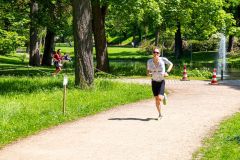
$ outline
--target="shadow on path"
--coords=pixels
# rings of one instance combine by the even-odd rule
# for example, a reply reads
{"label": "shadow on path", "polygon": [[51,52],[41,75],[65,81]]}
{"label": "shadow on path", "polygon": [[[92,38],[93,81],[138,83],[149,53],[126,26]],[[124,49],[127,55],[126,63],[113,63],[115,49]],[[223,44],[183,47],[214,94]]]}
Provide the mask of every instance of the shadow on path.
{"label": "shadow on path", "polygon": [[155,118],[110,118],[107,120],[120,120],[118,121],[125,120],[133,120],[144,121],[157,120],[159,119]]}

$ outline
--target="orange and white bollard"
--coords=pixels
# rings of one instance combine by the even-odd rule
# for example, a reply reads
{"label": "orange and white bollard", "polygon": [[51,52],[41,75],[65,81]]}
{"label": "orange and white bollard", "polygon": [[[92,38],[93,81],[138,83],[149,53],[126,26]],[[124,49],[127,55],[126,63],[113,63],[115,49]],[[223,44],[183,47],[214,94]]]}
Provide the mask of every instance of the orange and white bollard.
{"label": "orange and white bollard", "polygon": [[182,77],[181,81],[189,81],[187,77],[187,72],[186,65],[184,65],[183,78]]}
{"label": "orange and white bollard", "polygon": [[216,71],[217,73],[216,68],[214,68],[213,73],[212,79],[211,83],[208,84],[214,85],[218,85]]}

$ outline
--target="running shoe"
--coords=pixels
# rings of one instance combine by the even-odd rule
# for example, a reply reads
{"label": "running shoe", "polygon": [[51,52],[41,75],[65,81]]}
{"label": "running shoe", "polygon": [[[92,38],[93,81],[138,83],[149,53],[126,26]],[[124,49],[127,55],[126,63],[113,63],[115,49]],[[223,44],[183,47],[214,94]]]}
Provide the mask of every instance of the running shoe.
{"label": "running shoe", "polygon": [[159,113],[159,117],[158,115],[157,120],[160,120],[162,117],[161,113]]}

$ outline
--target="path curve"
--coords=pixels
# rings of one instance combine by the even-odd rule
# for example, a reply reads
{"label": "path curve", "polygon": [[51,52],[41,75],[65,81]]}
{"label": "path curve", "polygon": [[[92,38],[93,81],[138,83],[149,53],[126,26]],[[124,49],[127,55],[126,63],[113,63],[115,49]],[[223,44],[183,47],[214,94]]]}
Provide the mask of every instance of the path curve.
{"label": "path curve", "polygon": [[[157,112],[155,108],[153,99],[143,101],[131,104],[121,106],[99,114],[78,120],[74,122],[61,125],[35,135],[10,145],[0,150],[0,160],[94,160],[180,160],[191,159],[192,153],[198,149],[201,145],[201,140],[223,119],[239,111],[240,105],[240,81],[227,81],[221,85],[215,86],[209,85],[207,81],[190,81],[168,80],[166,82],[167,88],[170,92],[168,105],[163,107],[163,119],[156,121]],[[138,79],[130,80],[123,81],[138,83],[149,83],[149,80]]]}

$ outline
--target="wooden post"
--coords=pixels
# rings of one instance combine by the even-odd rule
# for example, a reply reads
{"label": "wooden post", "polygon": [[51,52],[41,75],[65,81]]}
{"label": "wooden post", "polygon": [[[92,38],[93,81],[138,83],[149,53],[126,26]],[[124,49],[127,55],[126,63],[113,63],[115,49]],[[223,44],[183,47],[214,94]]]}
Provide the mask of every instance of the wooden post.
{"label": "wooden post", "polygon": [[64,115],[65,115],[66,109],[66,97],[67,87],[68,79],[66,75],[65,74],[63,81],[63,106],[62,110]]}
{"label": "wooden post", "polygon": [[63,88],[64,88],[63,93],[63,113],[65,116],[66,108],[66,85],[64,85]]}

